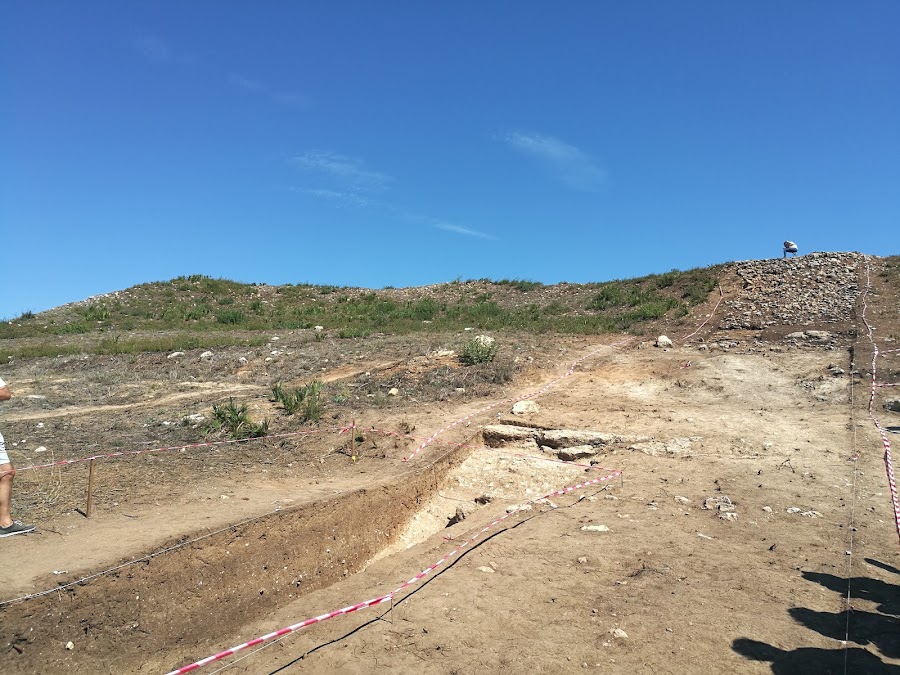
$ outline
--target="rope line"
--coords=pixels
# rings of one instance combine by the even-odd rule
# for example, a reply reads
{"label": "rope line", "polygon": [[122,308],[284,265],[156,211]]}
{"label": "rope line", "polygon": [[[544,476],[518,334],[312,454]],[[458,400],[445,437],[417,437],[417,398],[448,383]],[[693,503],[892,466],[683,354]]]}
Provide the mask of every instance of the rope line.
{"label": "rope line", "polygon": [[308,431],[290,432],[251,438],[233,439],[195,443],[177,446],[122,451],[98,454],[79,458],[64,460],[38,465],[31,465],[16,469],[17,472],[22,472],[75,464],[94,460],[151,453],[157,453],[197,448],[242,443],[253,441],[275,439],[311,435],[331,431],[338,431],[338,427],[329,427],[331,428],[317,429]]}
{"label": "rope line", "polygon": [[724,293],[720,283],[719,282],[718,287],[720,296],[712,310],[705,320],[698,326],[696,330],[683,338],[681,343],[685,344],[689,339],[695,335],[709,322],[724,299]]}
{"label": "rope line", "polygon": [[391,600],[400,592],[418,583],[439,567],[456,556],[490,530],[508,518],[540,500],[564,495],[570,492],[603,482],[621,475],[622,471],[615,471],[607,475],[550,492],[527,502],[495,519],[479,530],[474,535],[457,546],[439,560],[393,590],[383,595],[292,624],[276,631],[271,632],[256,638],[172,671],[166,675],[180,675],[191,672],[211,663],[233,655],[241,651],[328,620],[375,606]]}
{"label": "rope line", "polygon": [[884,446],[884,460],[891,496],[891,500],[898,539],[900,539],[900,504],[896,484],[890,442],[884,429],[874,414],[874,407],[876,394],[877,376],[877,360],[879,353],[878,346],[873,337],[874,328],[867,320],[867,296],[871,290],[871,280],[869,260],[867,256],[865,260],[866,284],[863,296],[863,311],[862,318],[867,330],[867,335],[873,351],[871,370],[871,389],[867,408],[868,414],[880,435]]}

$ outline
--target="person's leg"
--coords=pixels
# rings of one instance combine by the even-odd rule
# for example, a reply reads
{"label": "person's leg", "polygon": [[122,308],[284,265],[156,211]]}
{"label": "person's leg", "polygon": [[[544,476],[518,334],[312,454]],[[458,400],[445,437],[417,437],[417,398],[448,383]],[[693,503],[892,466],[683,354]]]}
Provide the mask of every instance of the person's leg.
{"label": "person's leg", "polygon": [[10,463],[0,465],[0,527],[9,527],[13,522],[10,511],[12,484],[15,473],[15,471]]}

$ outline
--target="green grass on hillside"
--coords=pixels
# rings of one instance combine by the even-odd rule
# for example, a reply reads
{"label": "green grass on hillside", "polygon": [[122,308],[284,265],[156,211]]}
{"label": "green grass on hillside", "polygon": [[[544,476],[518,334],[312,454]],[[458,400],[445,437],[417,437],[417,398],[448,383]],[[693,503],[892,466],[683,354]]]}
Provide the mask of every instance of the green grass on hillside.
{"label": "green grass on hillside", "polygon": [[[309,329],[319,325],[341,338],[363,337],[374,333],[397,334],[456,331],[469,327],[490,332],[509,329],[542,333],[593,334],[631,329],[651,320],[684,316],[692,306],[704,301],[715,287],[719,266],[595,284],[561,284],[549,287],[537,282],[517,280],[455,282],[432,288],[428,294],[415,289],[381,291],[302,284],[275,287],[242,283],[196,275],[140,285],[122,292],[38,314],[28,312],[11,321],[0,323],[0,359],[77,353],[114,354],[247,344],[247,339],[234,334],[275,329]],[[42,338],[26,345],[4,346],[2,340],[17,338]],[[172,333],[162,337],[123,338],[135,331]]]}

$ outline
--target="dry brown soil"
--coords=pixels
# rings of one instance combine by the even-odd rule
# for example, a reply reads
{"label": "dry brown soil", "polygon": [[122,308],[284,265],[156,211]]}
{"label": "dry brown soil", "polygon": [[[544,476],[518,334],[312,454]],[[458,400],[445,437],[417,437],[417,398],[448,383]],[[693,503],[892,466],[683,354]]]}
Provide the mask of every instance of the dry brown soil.
{"label": "dry brown soil", "polygon": [[[3,673],[160,673],[285,626],[391,592],[516,506],[529,505],[492,527],[427,577],[384,604],[324,622],[204,668],[239,673],[515,673],[550,672],[665,673],[900,673],[900,557],[879,437],[866,412],[871,347],[859,319],[826,327],[835,337],[822,343],[784,341],[788,329],[718,333],[714,319],[687,346],[680,341],[711,311],[713,299],[678,327],[673,349],[661,350],[639,340],[607,348],[621,338],[507,337],[505,347],[517,374],[510,384],[461,383],[440,345],[388,339],[316,346],[286,331],[277,347],[344,388],[348,406],[333,404],[319,427],[292,425],[267,398],[274,366],[263,349],[238,365],[239,354],[217,354],[212,365],[189,353],[190,365],[175,366],[162,355],[134,359],[102,357],[13,364],[3,372],[17,396],[4,410],[3,429],[16,466],[111,451],[183,445],[206,437],[181,417],[232,397],[273,420],[275,433],[319,430],[312,434],[98,460],[92,518],[83,518],[87,465],[19,472],[15,505],[21,515],[39,520],[37,534],[0,540],[0,574],[5,602],[91,577],[61,590],[0,606]],[[536,497],[604,474],[597,469],[556,463],[532,443],[486,448],[479,430],[501,422],[547,429],[597,430],[645,440],[615,443],[594,460],[623,476],[532,504]],[[879,341],[898,334],[897,293],[876,276],[867,311]],[[510,404],[550,383],[534,414],[513,416]],[[409,462],[404,462],[422,439],[469,414]],[[879,359],[881,377],[898,379],[900,352]],[[703,507],[708,498],[728,496],[736,516]],[[875,407],[884,424],[898,425],[895,415]],[[360,434],[338,433],[353,420]],[[458,508],[467,517],[448,527]],[[593,352],[564,378],[573,362]]]}

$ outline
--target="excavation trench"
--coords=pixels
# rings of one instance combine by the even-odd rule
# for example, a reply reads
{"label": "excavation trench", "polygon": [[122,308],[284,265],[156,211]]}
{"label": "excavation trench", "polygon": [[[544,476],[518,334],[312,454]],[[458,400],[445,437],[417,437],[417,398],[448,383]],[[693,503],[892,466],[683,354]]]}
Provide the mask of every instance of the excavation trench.
{"label": "excavation trench", "polygon": [[308,593],[333,584],[364,568],[370,561],[397,541],[409,522],[438,492],[449,473],[473,451],[470,445],[452,449],[433,461],[410,466],[407,472],[374,487],[367,487],[271,514],[172,551],[52,594],[0,608],[0,638],[7,647],[3,672],[97,672],[98,663],[110,671],[139,672],[149,656],[173,668],[201,656],[225,637],[237,635],[245,623],[262,617]]}
{"label": "excavation trench", "polygon": [[[150,672],[178,667],[220,649],[224,638],[239,641],[255,636],[239,636],[242,626],[269,615],[306,594],[338,583],[375,561],[426,540],[430,536],[477,513],[481,507],[493,502],[491,511],[517,506],[576,480],[585,469],[548,462],[540,456],[525,456],[513,450],[466,446],[453,448],[432,462],[409,466],[409,471],[373,487],[362,488],[266,516],[59,592],[7,606],[0,610],[0,635],[9,648],[3,672],[61,671],[95,673],[99,663],[111,671]],[[470,529],[481,519],[477,515],[457,528]],[[390,591],[391,587],[372,589],[371,597]],[[309,608],[311,616],[334,608]],[[347,605],[370,598],[347,597]]]}

